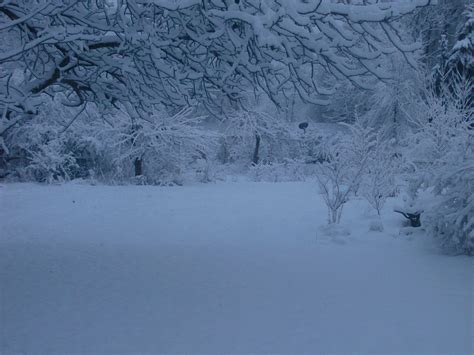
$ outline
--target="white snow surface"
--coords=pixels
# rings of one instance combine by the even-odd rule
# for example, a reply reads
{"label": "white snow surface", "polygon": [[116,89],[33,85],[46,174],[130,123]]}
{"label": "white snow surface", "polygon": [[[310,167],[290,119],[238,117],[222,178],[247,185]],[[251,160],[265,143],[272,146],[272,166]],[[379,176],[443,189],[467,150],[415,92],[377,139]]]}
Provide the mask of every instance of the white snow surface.
{"label": "white snow surface", "polygon": [[474,258],[442,255],[431,239],[418,229],[408,233],[399,233],[404,218],[390,210],[397,201],[389,201],[383,214],[384,232],[368,232],[373,213],[362,200],[351,201],[342,214],[343,225],[331,232],[325,227],[327,212],[314,183],[246,183],[241,182],[178,187],[57,185],[5,184],[0,187],[0,354],[146,354],[231,354],[268,353],[291,354],[354,353],[473,354],[473,303]]}

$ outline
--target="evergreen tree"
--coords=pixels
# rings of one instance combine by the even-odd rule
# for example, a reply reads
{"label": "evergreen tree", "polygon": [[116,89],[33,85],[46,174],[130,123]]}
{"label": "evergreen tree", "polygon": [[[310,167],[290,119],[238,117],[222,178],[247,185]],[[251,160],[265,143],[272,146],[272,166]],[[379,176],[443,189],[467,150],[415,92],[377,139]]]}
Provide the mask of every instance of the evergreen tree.
{"label": "evergreen tree", "polygon": [[474,5],[466,6],[465,17],[465,21],[457,32],[456,41],[450,53],[448,64],[451,70],[455,69],[457,71],[472,78],[474,75]]}

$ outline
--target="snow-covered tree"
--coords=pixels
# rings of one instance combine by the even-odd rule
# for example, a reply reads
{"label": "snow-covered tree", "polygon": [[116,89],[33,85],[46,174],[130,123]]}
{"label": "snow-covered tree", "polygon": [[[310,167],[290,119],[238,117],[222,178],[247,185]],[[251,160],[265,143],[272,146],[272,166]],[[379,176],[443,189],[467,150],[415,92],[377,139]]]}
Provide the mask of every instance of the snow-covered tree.
{"label": "snow-covered tree", "polygon": [[225,126],[224,135],[225,142],[223,142],[230,158],[234,160],[241,158],[237,155],[243,155],[245,160],[249,161],[256,166],[261,160],[263,150],[266,154],[267,161],[277,157],[271,154],[271,149],[283,144],[289,137],[288,127],[282,119],[273,116],[261,109],[254,110],[240,110],[230,113],[222,124]]}
{"label": "snow-covered tree", "polygon": [[387,139],[392,139],[395,143],[399,143],[403,138],[409,126],[407,108],[412,100],[418,89],[422,85],[417,75],[418,71],[408,65],[398,56],[394,55],[391,59],[391,69],[394,74],[395,78],[391,80],[375,83],[375,88],[367,99],[366,105],[366,111],[361,114],[366,124],[379,130],[383,130]]}
{"label": "snow-covered tree", "polygon": [[[452,30],[450,35],[443,32],[440,36],[438,48],[433,54],[431,60],[433,67],[431,69],[434,82],[434,88],[437,94],[442,98],[446,84],[455,85],[459,72],[469,77],[474,77],[474,62],[472,58],[474,57],[474,24],[473,5],[463,5],[458,3],[456,7],[456,13],[459,15],[455,22],[457,23],[456,31]],[[457,90],[452,87],[451,90]]]}
{"label": "snow-covered tree", "polygon": [[[166,112],[158,112],[146,120],[142,120],[134,124],[125,116],[110,128],[102,130],[98,135],[108,142],[115,149],[114,160],[114,165],[120,169],[119,174],[125,177],[135,175],[136,182],[158,184],[181,184],[186,173],[193,170],[193,165],[199,165],[213,158],[212,154],[218,136],[211,131],[203,129],[200,125],[203,118],[194,114],[193,109],[186,109],[169,116]],[[129,170],[134,166],[134,172]]]}
{"label": "snow-covered tree", "polygon": [[470,78],[474,78],[474,4],[472,4],[468,6],[467,5],[464,14],[465,20],[464,22],[457,32],[456,36],[456,40],[451,51],[448,61],[448,65],[454,72],[463,73]]}
{"label": "snow-covered tree", "polygon": [[17,120],[41,110],[41,95],[64,91],[67,105],[83,105],[89,102],[105,107],[129,103],[139,116],[147,117],[153,105],[185,106],[199,102],[210,104],[220,97],[238,101],[249,86],[257,87],[273,99],[281,91],[294,90],[305,100],[320,103],[331,90],[318,80],[322,72],[362,85],[364,76],[387,77],[381,65],[383,57],[392,53],[394,49],[409,53],[417,49],[417,45],[404,43],[397,33],[397,20],[418,8],[431,4],[432,0],[393,1],[373,4],[357,3],[348,5],[325,0],[315,2],[262,0],[223,1],[203,0],[176,1],[170,0],[75,1],[70,3],[61,0],[4,1],[0,6],[0,32],[2,37],[11,39],[0,44],[0,63],[3,69],[0,90],[2,121],[1,134]]}
{"label": "snow-covered tree", "polygon": [[426,65],[427,69],[430,70],[441,65],[448,58],[448,54],[456,41],[456,33],[464,18],[463,13],[467,5],[473,2],[470,0],[438,0],[436,6],[426,7],[408,17],[405,22],[407,29],[412,32],[414,36],[421,37],[423,44],[423,61]]}

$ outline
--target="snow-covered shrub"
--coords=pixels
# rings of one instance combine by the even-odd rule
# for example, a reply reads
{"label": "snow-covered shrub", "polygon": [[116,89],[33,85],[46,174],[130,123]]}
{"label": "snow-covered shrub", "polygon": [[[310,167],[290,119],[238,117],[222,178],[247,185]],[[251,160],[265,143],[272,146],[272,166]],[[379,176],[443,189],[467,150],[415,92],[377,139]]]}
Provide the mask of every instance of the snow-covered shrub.
{"label": "snow-covered shrub", "polygon": [[395,172],[393,163],[387,160],[381,160],[376,163],[370,163],[371,165],[367,168],[367,172],[363,178],[362,187],[362,195],[367,201],[376,211],[379,216],[381,215],[381,211],[385,204],[387,198],[393,196],[396,190],[395,179]]}
{"label": "snow-covered shrub", "polygon": [[326,130],[322,129],[316,124],[311,124],[304,132],[298,132],[297,134],[293,134],[293,140],[297,148],[297,152],[294,153],[296,158],[304,160],[307,164],[313,164],[320,163],[327,160],[330,148],[328,147],[328,143],[332,140],[328,139],[334,134],[339,132],[332,132],[330,129],[326,128]]}
{"label": "snow-covered shrub", "polygon": [[40,120],[27,122],[16,129],[10,131],[6,138],[9,148],[9,170],[14,177],[23,181],[34,181],[51,183],[57,181],[66,181],[80,177],[86,177],[96,158],[87,153],[87,149],[95,149],[86,142],[87,138],[72,131],[64,131],[64,127],[55,122],[47,122]]}
{"label": "snow-covered shrub", "polygon": [[356,180],[353,192],[356,196],[360,191],[362,195],[377,212],[378,216],[387,198],[393,195],[396,189],[395,183],[396,167],[395,163],[397,159],[391,143],[387,136],[387,131],[380,129],[375,129],[366,121],[360,118],[357,114],[353,124],[346,125],[349,129],[349,134],[345,140],[347,158],[350,163],[353,177],[358,176],[360,178]]}
{"label": "snow-covered shrub", "polygon": [[351,145],[348,145],[343,139],[335,138],[328,145],[327,160],[317,164],[317,170],[316,177],[322,197],[328,209],[328,224],[339,223],[344,205],[349,200],[350,196],[358,186],[366,164],[366,157],[361,161],[357,162],[357,170],[354,170],[354,163],[351,157]]}
{"label": "snow-covered shrub", "polygon": [[[201,118],[194,115],[190,108],[173,115],[158,113],[148,119],[138,119],[132,122],[129,117],[118,111],[101,120],[97,111],[91,108],[87,114],[77,118],[74,112],[67,112],[52,101],[49,117],[39,117],[32,121],[26,121],[6,133],[4,145],[8,151],[5,160],[11,178],[26,181],[50,182],[71,180],[79,178],[110,183],[132,182],[138,184],[181,184],[187,181],[198,181],[207,182],[213,179],[214,142],[216,135],[199,127]],[[135,176],[134,164],[137,157],[143,164],[140,176]]]}
{"label": "snow-covered shrub", "polygon": [[30,180],[51,183],[57,181],[65,181],[69,180],[73,177],[78,168],[76,159],[71,149],[68,149],[68,139],[57,131],[56,127],[44,127],[43,125],[35,123],[36,124],[29,124],[16,131],[14,137],[9,137],[18,140],[18,144],[12,148],[12,152],[28,162],[24,167],[18,169],[17,172],[21,180]]}
{"label": "snow-covered shrub", "polygon": [[215,165],[214,161],[205,157],[200,158],[196,159],[193,165],[194,171],[194,177],[200,182],[205,183],[215,181],[217,180]]}
{"label": "snow-covered shrub", "polygon": [[457,75],[454,83],[445,84],[442,88],[441,95],[436,94],[435,90],[428,91],[419,106],[419,111],[414,119],[417,129],[412,139],[411,152],[412,165],[415,169],[411,176],[411,186],[410,190],[412,199],[418,199],[420,188],[428,192],[428,198],[423,193],[424,210],[424,222],[427,232],[440,240],[446,251],[458,253],[474,254],[474,138],[472,126],[474,120],[473,107],[465,98],[465,92],[474,90],[473,79]]}
{"label": "snow-covered shrub", "polygon": [[376,135],[371,149],[368,153],[366,164],[367,164],[362,177],[360,189],[362,195],[367,201],[377,212],[379,217],[388,197],[392,196],[397,192],[396,180],[395,178],[398,171],[398,160],[389,142],[384,136],[384,132],[380,131]]}
{"label": "snow-covered shrub", "polygon": [[342,245],[348,243],[351,239],[351,229],[349,226],[342,224],[329,224],[327,225],[323,225],[318,227],[317,241],[320,243],[326,243],[328,242]]}
{"label": "snow-covered shrub", "polygon": [[91,105],[85,105],[80,108],[70,108],[61,104],[62,96],[58,95],[55,99],[47,100],[42,104],[48,108],[32,120],[22,120],[5,132],[3,139],[2,159],[9,178],[15,180],[45,182],[49,183],[70,180],[78,178],[100,178],[108,174],[112,169],[110,153],[113,153],[102,139],[97,139],[98,134],[104,127],[105,122],[101,119],[96,109]]}
{"label": "snow-covered shrub", "polygon": [[384,131],[376,131],[366,125],[356,116],[355,122],[351,124],[344,124],[348,129],[348,133],[326,142],[322,151],[325,159],[321,159],[318,168],[317,179],[324,199],[328,207],[330,223],[339,223],[343,207],[352,194],[357,194],[360,189],[363,196],[379,214],[387,198],[395,193],[395,159],[389,143],[384,137]]}
{"label": "snow-covered shrub", "polygon": [[382,222],[379,217],[379,219],[375,219],[370,221],[369,226],[369,231],[376,232],[382,232],[384,231],[384,227]]}
{"label": "snow-covered shrub", "polygon": [[354,181],[353,192],[356,196],[358,192],[363,179],[367,173],[367,165],[369,161],[376,162],[372,158],[376,144],[376,131],[364,123],[363,122],[356,113],[355,119],[353,124],[343,124],[349,128],[349,134],[345,136],[341,144],[344,146],[345,156],[350,167],[351,173],[354,176],[358,176],[358,179]]}
{"label": "snow-covered shrub", "polygon": [[455,253],[463,253],[474,255],[474,153],[474,137],[471,137],[465,153],[460,151],[458,157],[461,161],[448,167],[439,171],[434,182],[434,187],[433,192],[434,196],[432,203],[425,219],[427,223],[427,230],[441,240],[442,245],[447,251]]}

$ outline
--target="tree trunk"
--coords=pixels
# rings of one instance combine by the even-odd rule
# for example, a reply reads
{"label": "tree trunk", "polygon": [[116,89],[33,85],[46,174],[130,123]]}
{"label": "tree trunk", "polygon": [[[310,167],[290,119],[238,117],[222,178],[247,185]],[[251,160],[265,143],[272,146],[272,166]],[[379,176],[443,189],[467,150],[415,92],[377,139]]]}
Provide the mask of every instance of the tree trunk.
{"label": "tree trunk", "polygon": [[254,152],[252,162],[255,165],[257,165],[259,161],[259,157],[260,141],[261,139],[259,135],[257,133],[255,136],[256,139]]}
{"label": "tree trunk", "polygon": [[142,174],[142,159],[137,157],[134,162],[135,174],[135,176],[141,176]]}

